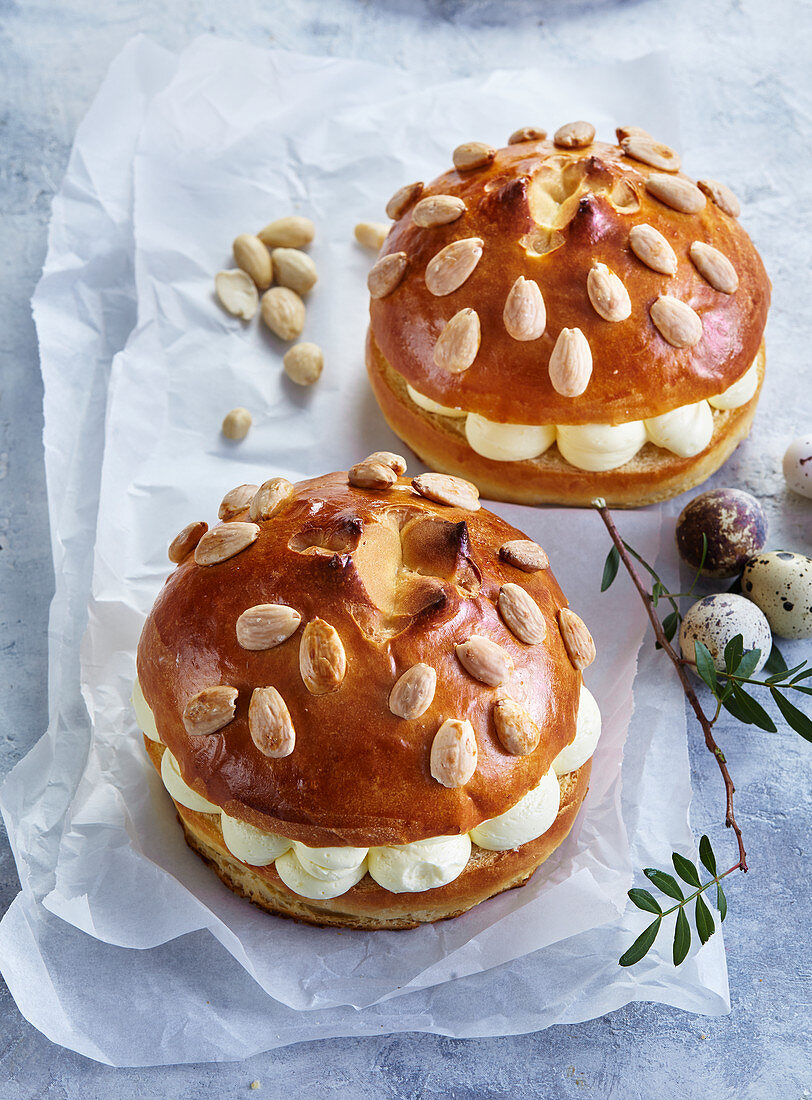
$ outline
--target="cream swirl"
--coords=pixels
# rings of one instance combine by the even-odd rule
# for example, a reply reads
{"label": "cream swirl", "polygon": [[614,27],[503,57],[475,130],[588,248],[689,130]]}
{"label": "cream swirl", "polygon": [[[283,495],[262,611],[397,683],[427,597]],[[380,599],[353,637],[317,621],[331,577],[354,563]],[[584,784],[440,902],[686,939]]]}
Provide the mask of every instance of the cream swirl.
{"label": "cream swirl", "polygon": [[600,737],[602,725],[601,714],[596,701],[590,691],[582,683],[580,692],[575,739],[558,754],[553,763],[553,769],[558,777],[578,769],[593,755]]}
{"label": "cream swirl", "polygon": [[138,678],[136,678],[133,685],[131,701],[137,724],[146,737],[153,742],[162,743],[157,727],[153,713],[146,701]]}
{"label": "cream swirl", "polygon": [[480,847],[488,850],[501,851],[516,848],[543,835],[555,821],[560,807],[560,788],[557,776],[552,768],[542,777],[540,782],[511,808],[502,814],[483,823],[471,830],[470,837]]}
{"label": "cream swirl", "polygon": [[369,853],[369,873],[378,884],[393,893],[416,892],[437,888],[455,880],[466,867],[471,851],[471,838],[466,834],[459,836],[442,836],[395,846],[373,847]]}
{"label": "cream swirl", "polygon": [[276,860],[275,867],[280,878],[291,891],[305,898],[317,900],[328,900],[344,894],[361,880],[366,873],[367,863],[365,858],[355,869],[341,873],[335,872],[328,875],[325,869],[321,869],[325,872],[323,876],[311,875],[301,863],[295,851],[291,849]]}
{"label": "cream swirl", "polygon": [[165,787],[174,800],[189,809],[203,813],[221,813],[220,808],[192,789],[182,778],[177,760],[169,750],[165,748],[161,761],[161,777]]}
{"label": "cream swirl", "polygon": [[281,836],[263,830],[232,817],[221,811],[221,828],[224,842],[231,853],[243,862],[255,866],[266,866],[272,863],[291,848],[293,842]]}

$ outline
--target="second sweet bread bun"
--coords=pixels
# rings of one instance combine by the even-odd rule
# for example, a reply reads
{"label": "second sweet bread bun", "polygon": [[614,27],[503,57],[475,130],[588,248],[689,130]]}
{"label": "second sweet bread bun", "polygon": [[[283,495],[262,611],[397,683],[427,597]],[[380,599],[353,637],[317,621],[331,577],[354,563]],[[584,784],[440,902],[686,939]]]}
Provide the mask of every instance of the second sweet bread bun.
{"label": "second sweet bread bun", "polygon": [[712,474],[749,429],[764,369],[762,342],[771,290],[761,259],[738,220],[739,204],[727,187],[712,180],[693,181],[681,172],[678,154],[636,128],[620,130],[618,145],[595,141],[593,128],[580,122],[563,128],[549,141],[541,131],[521,131],[499,150],[473,144],[455,150],[456,168],[428,185],[413,184],[394,197],[387,210],[396,219],[369,279],[371,297],[367,363],[374,390],[390,425],[426,462],[470,478],[492,497],[529,502],[583,503],[600,494],[610,503],[632,505],[673,495]]}

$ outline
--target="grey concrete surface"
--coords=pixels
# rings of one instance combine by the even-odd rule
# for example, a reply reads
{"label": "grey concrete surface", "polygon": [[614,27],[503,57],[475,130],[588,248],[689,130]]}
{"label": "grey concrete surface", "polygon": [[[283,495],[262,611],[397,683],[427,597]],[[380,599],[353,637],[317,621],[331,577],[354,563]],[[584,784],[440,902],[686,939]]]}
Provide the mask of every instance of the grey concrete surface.
{"label": "grey concrete surface", "polygon": [[[771,379],[751,439],[714,483],[747,487],[763,498],[772,522],[771,544],[812,553],[809,506],[786,495],[777,465],[788,440],[812,424],[807,350],[812,314],[805,280],[812,195],[810,153],[812,14],[809,5],[788,0],[553,1],[365,0],[174,1],[0,0],[0,209],[3,219],[0,304],[0,604],[2,675],[0,715],[0,772],[6,772],[46,728],[47,609],[53,587],[41,448],[41,391],[35,337],[28,304],[44,257],[50,198],[60,181],[75,130],[110,61],[130,36],[142,31],[175,50],[203,31],[306,51],[385,60],[417,70],[461,74],[481,68],[632,57],[659,47],[669,49],[690,163],[727,180],[753,204],[756,237],[776,287],[770,330]],[[706,1019],[655,1006],[636,1005],[591,1022],[510,1038],[461,1041],[422,1035],[337,1040],[303,1044],[238,1063],[116,1071],[54,1046],[21,1018],[4,987],[0,997],[0,1097],[230,1097],[251,1094],[250,1082],[260,1080],[260,1096],[437,1097],[799,1098],[811,1095],[808,870],[809,748],[785,730],[774,736],[724,723],[720,733],[739,787],[739,819],[747,838],[753,871],[730,887],[731,914],[726,927],[733,1011],[729,1017]],[[693,730],[694,826],[724,846],[719,775]],[[4,837],[0,845],[0,908],[8,905],[19,888],[13,860]]]}

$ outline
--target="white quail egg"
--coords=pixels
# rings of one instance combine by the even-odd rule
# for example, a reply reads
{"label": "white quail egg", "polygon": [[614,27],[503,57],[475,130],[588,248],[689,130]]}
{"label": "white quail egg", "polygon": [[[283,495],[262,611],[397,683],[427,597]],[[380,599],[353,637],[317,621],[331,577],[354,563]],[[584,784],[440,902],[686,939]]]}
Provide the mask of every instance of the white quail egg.
{"label": "white quail egg", "polygon": [[742,634],[744,651],[757,648],[762,652],[755,672],[759,671],[767,661],[772,647],[772,639],[769,623],[760,609],[742,596],[729,593],[722,593],[705,597],[692,605],[683,619],[678,636],[683,657],[695,664],[695,642],[702,642],[710,652],[718,671],[725,672],[724,650],[728,642],[737,635]]}
{"label": "white quail egg", "polygon": [[785,453],[783,460],[783,471],[786,482],[790,490],[804,497],[812,498],[812,433],[794,439]]}
{"label": "white quail egg", "polygon": [[812,637],[812,558],[799,554],[783,551],[757,554],[746,563],[742,576],[742,593],[762,610],[775,634],[783,638],[799,639]]}

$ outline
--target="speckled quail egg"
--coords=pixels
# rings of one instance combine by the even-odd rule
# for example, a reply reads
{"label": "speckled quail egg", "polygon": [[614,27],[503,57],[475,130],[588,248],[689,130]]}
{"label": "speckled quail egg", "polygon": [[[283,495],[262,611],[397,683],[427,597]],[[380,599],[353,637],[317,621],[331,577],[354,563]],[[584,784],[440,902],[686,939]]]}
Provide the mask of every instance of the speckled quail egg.
{"label": "speckled quail egg", "polygon": [[742,593],[762,610],[775,634],[783,638],[812,638],[812,558],[800,554],[782,551],[757,554],[746,563],[742,576]]}
{"label": "speckled quail egg", "polygon": [[759,671],[767,661],[772,647],[772,638],[769,624],[764,614],[755,604],[741,596],[729,593],[722,593],[705,597],[692,605],[683,619],[679,634],[679,641],[682,654],[686,660],[695,663],[695,642],[702,642],[708,649],[719,672],[725,671],[724,651],[728,642],[738,634],[742,634],[744,651],[759,648],[761,655],[755,671]]}
{"label": "speckled quail egg", "polygon": [[702,560],[703,532],[707,539],[707,550],[701,572],[705,576],[719,578],[733,576],[739,572],[747,559],[760,550],[765,544],[768,526],[766,517],[759,501],[748,493],[730,487],[700,493],[682,511],[676,524],[676,540],[680,555],[692,568],[698,569]]}
{"label": "speckled quail egg", "polygon": [[783,460],[783,472],[788,488],[799,495],[812,499],[812,432],[794,440],[786,450]]}

